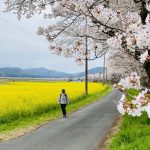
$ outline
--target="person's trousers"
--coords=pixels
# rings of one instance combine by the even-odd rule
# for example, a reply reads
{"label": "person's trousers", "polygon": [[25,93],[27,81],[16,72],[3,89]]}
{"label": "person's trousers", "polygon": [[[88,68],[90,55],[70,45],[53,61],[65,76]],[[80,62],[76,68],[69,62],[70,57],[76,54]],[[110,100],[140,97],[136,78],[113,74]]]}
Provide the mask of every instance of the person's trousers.
{"label": "person's trousers", "polygon": [[65,115],[66,117],[66,104],[60,104],[61,106],[62,112],[64,117]]}

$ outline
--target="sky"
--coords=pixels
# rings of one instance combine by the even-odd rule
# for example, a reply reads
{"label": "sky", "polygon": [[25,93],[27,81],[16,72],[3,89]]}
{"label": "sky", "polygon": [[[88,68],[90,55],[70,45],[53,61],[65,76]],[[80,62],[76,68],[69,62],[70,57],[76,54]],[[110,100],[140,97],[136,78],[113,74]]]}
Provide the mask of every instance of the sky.
{"label": "sky", "polygon": [[[29,19],[23,18],[19,21],[14,14],[10,13],[2,12],[4,9],[4,0],[3,0],[1,1],[0,2],[0,68],[5,67],[10,67],[29,68],[33,68],[44,67],[51,70],[63,71],[64,72],[72,73],[84,71],[85,66],[80,66],[75,63],[73,59],[74,58],[66,58],[62,56],[58,56],[50,53],[49,49],[48,48],[48,41],[43,37],[38,36],[36,33],[39,26],[46,26],[53,23],[53,21],[44,19],[41,15],[36,15]],[[96,67],[103,66],[103,58],[101,58],[94,61],[90,61],[89,64],[89,69],[92,68]]]}

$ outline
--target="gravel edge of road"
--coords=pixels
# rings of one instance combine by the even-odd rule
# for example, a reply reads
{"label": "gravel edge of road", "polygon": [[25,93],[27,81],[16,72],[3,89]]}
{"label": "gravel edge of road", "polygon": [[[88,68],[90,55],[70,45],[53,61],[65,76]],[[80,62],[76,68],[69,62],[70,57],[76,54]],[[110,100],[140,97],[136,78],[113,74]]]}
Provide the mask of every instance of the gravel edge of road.
{"label": "gravel edge of road", "polygon": [[118,131],[122,121],[122,116],[120,115],[118,116],[117,116],[111,127],[102,140],[99,145],[99,150],[109,150],[108,147],[109,149],[109,144],[111,141],[112,136],[116,134]]}

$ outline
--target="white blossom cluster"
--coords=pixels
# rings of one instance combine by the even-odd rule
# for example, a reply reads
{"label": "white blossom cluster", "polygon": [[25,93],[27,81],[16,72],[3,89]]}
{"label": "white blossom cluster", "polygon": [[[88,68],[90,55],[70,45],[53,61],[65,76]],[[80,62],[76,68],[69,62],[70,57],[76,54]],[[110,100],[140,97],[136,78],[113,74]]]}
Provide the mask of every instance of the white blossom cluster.
{"label": "white blossom cluster", "polygon": [[147,51],[141,55],[140,58],[140,62],[144,64],[145,60],[146,61],[148,57],[148,51]]}
{"label": "white blossom cluster", "polygon": [[81,38],[68,38],[66,42],[66,38],[62,38],[57,41],[57,43],[55,40],[55,44],[51,44],[49,48],[51,52],[58,55],[62,55],[66,57],[72,57],[74,58],[76,63],[81,65],[84,64],[86,57],[88,58],[86,59],[93,59],[91,58],[96,57],[92,55],[97,55],[101,52],[103,48],[102,44],[94,41],[93,39],[89,38],[87,40],[90,46],[88,46],[88,52],[86,55],[86,39]]}
{"label": "white blossom cluster", "polygon": [[146,9],[150,12],[150,4],[148,2],[146,5]]}
{"label": "white blossom cluster", "polygon": [[[136,75],[138,74],[134,72],[128,77],[124,79],[120,79],[122,80],[117,84],[113,86],[117,88],[123,93],[123,94],[120,100],[117,105],[117,108],[119,112],[123,115],[127,114],[126,113],[131,116],[135,117],[135,116],[139,117],[144,113],[142,112],[147,112],[149,119],[150,117],[150,95],[148,94],[149,90],[145,88],[141,87],[140,82],[140,77]],[[130,95],[128,91],[128,89],[136,89],[138,91],[138,95],[134,96]],[[131,100],[127,99],[130,97]]]}
{"label": "white blossom cluster", "polygon": [[121,45],[122,41],[121,40],[122,36],[114,36],[116,37],[112,37],[107,40],[107,43],[110,49],[112,50],[121,49],[122,48]]}
{"label": "white blossom cluster", "polygon": [[[74,60],[80,64],[83,64],[85,57],[89,59],[93,59],[99,57],[103,52],[104,48],[99,40],[101,36],[104,42],[105,40],[106,42],[105,37],[103,31],[107,31],[108,30],[104,27],[107,26],[112,26],[119,22],[119,17],[120,17],[118,12],[104,6],[100,4],[97,5],[94,0],[77,0],[79,1],[73,0],[60,0],[62,1],[58,1],[57,5],[53,5],[52,8],[52,12],[45,15],[46,16],[55,17],[55,18],[60,16],[63,18],[62,21],[57,22],[57,24],[50,27],[46,28],[39,27],[38,34],[38,35],[42,35],[46,36],[50,43],[49,49],[53,52],[51,53],[62,55],[65,53],[65,56],[72,56],[76,59]],[[86,56],[85,55],[85,37],[88,37],[88,55]],[[100,23],[98,27],[95,23],[93,23],[93,17]],[[72,14],[73,16],[71,17],[68,15]],[[64,38],[65,42],[61,39]],[[59,36],[63,37],[61,38],[57,37]],[[66,37],[68,36],[69,38]]]}
{"label": "white blossom cluster", "polygon": [[[149,55],[148,54],[147,50],[150,49],[150,17],[149,13],[146,19],[146,24],[143,25],[140,18],[139,14],[135,12],[129,12],[124,16],[122,16],[122,24],[125,30],[125,32],[120,34],[116,34],[116,36],[112,38],[107,40],[108,46],[111,48],[109,49],[114,49],[122,47],[122,44],[125,43],[127,47],[126,47],[129,51],[131,53],[135,53],[135,49],[137,48],[140,49],[141,53],[142,53],[140,57],[140,62],[143,63],[148,60]],[[149,12],[150,5],[148,4],[147,3],[146,7]]]}
{"label": "white blossom cluster", "polygon": [[113,10],[109,8],[107,8],[102,5],[100,5],[96,6],[94,9],[93,8],[91,12],[94,18],[96,18],[96,20],[105,25],[111,26],[116,25],[119,21],[120,23],[120,16],[118,12]]}
{"label": "white blossom cluster", "polygon": [[136,12],[129,12],[125,15],[121,17],[123,17],[122,20],[122,24],[126,30],[128,27],[130,26],[128,25],[135,24],[140,21],[140,17],[138,13]]}
{"label": "white blossom cluster", "polygon": [[119,83],[117,84],[119,85],[126,89],[135,88],[135,89],[139,89],[141,83],[140,82],[140,78],[137,74],[136,72],[132,72],[134,73],[130,73],[132,74],[124,79],[121,79]]}
{"label": "white blossom cluster", "polygon": [[46,6],[49,2],[50,5],[51,2],[52,4],[54,0],[41,0],[37,1],[33,0],[35,1],[27,0],[5,0],[6,7],[7,5],[6,11],[12,11],[15,15],[16,13],[18,20],[19,18],[19,21],[24,14],[26,18],[30,18],[36,13],[40,14],[41,13],[46,9]]}

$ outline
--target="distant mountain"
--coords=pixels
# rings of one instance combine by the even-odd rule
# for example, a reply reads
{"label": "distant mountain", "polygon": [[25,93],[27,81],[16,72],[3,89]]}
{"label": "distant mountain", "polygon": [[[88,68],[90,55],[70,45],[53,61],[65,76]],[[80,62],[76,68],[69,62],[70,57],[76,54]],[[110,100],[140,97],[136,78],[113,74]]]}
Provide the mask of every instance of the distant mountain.
{"label": "distant mountain", "polygon": [[[88,70],[88,74],[94,74],[99,73],[103,73],[103,69],[104,71],[103,67],[95,67],[97,68],[93,68]],[[77,73],[73,75],[77,78],[80,78],[84,76],[86,74],[83,72],[79,73]]]}
{"label": "distant mountain", "polygon": [[[25,77],[30,78],[80,78],[84,76],[84,72],[77,73],[73,74],[65,73],[66,72],[61,72],[54,70],[49,70],[45,68],[33,68],[29,69],[13,68],[0,68],[0,77],[22,77],[27,78]],[[91,74],[102,73],[103,71],[103,67],[98,67],[91,69],[88,71],[90,75]]]}
{"label": "distant mountain", "polygon": [[38,78],[64,78],[64,77],[68,78],[72,77],[72,75],[68,73],[61,72],[54,70],[49,70],[45,68],[33,68],[31,69],[24,69],[24,73],[26,74],[30,74],[30,76]]}

